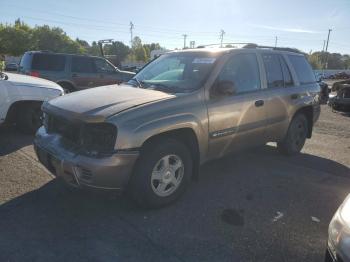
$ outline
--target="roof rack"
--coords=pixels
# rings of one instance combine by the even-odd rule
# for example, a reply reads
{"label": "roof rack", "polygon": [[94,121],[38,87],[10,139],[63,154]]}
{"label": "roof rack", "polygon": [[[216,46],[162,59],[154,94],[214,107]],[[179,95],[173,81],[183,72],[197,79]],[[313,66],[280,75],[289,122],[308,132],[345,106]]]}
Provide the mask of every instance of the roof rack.
{"label": "roof rack", "polygon": [[226,42],[226,43],[210,44],[197,46],[197,48],[201,48],[218,46],[221,47],[219,46],[232,45],[256,45],[252,43],[242,42]]}
{"label": "roof rack", "polygon": [[201,45],[196,48],[201,48],[218,46],[220,47],[226,45],[245,45],[241,48],[252,48],[258,49],[256,48],[263,49],[268,49],[280,51],[286,51],[303,54],[302,52],[295,48],[285,47],[280,47],[268,46],[260,45],[253,43],[249,43],[239,42],[233,43],[233,42],[231,43],[225,43],[202,45]]}

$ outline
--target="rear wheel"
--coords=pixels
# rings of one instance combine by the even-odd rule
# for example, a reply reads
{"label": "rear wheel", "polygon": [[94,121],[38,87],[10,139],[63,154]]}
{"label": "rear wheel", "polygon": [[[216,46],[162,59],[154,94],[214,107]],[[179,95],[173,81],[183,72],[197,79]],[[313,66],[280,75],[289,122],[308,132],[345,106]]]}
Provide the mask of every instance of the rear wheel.
{"label": "rear wheel", "polygon": [[152,208],[160,207],[168,204],[174,201],[182,195],[189,183],[192,172],[192,166],[193,166],[191,154],[185,145],[173,139],[163,139],[155,142],[145,148],[139,159],[129,185],[132,198],[143,207]]}
{"label": "rear wheel", "polygon": [[17,112],[17,119],[16,123],[19,128],[23,133],[30,134],[34,134],[42,124],[42,117],[41,104],[37,103],[31,103],[29,104],[21,105],[18,111]]}
{"label": "rear wheel", "polygon": [[276,144],[280,152],[286,155],[293,155],[299,153],[302,149],[305,143],[307,137],[308,129],[308,122],[306,116],[303,114],[297,114],[293,119],[290,124],[287,134],[283,141],[282,141]]}

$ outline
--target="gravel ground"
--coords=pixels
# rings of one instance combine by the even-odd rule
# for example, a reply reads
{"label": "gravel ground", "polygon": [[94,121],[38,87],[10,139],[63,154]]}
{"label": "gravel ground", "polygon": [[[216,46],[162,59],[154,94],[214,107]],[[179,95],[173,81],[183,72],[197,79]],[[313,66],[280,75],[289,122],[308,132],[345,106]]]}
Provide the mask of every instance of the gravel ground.
{"label": "gravel ground", "polygon": [[[328,224],[333,214],[350,190],[350,116],[331,112],[327,106],[323,106],[321,116],[314,130],[313,138],[308,140],[302,154],[288,158],[278,154],[273,144],[211,162],[202,167],[199,181],[192,183],[185,196],[173,205],[159,210],[146,211],[135,207],[127,198],[81,192],[71,193],[62,188],[37,161],[31,143],[33,137],[21,135],[11,128],[0,129],[0,261],[164,261],[255,261],[322,261],[326,245]],[[312,217],[318,218],[319,222],[312,221]]]}

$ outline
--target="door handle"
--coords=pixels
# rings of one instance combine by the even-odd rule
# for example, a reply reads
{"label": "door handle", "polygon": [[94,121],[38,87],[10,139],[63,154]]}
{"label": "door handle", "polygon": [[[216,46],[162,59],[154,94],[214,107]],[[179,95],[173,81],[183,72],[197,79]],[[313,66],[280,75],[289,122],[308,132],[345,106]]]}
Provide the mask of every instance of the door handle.
{"label": "door handle", "polygon": [[256,102],[255,100],[255,105],[256,107],[260,107],[264,105],[264,100],[257,100]]}
{"label": "door handle", "polygon": [[298,99],[299,95],[297,94],[292,94],[291,97],[291,99]]}

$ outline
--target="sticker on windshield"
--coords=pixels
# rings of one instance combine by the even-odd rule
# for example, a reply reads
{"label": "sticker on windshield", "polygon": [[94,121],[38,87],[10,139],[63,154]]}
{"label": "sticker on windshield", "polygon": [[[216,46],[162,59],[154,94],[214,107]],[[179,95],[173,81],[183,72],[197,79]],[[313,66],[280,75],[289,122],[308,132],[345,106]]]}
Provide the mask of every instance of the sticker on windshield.
{"label": "sticker on windshield", "polygon": [[216,59],[214,58],[195,58],[192,63],[197,64],[210,64],[214,63]]}

